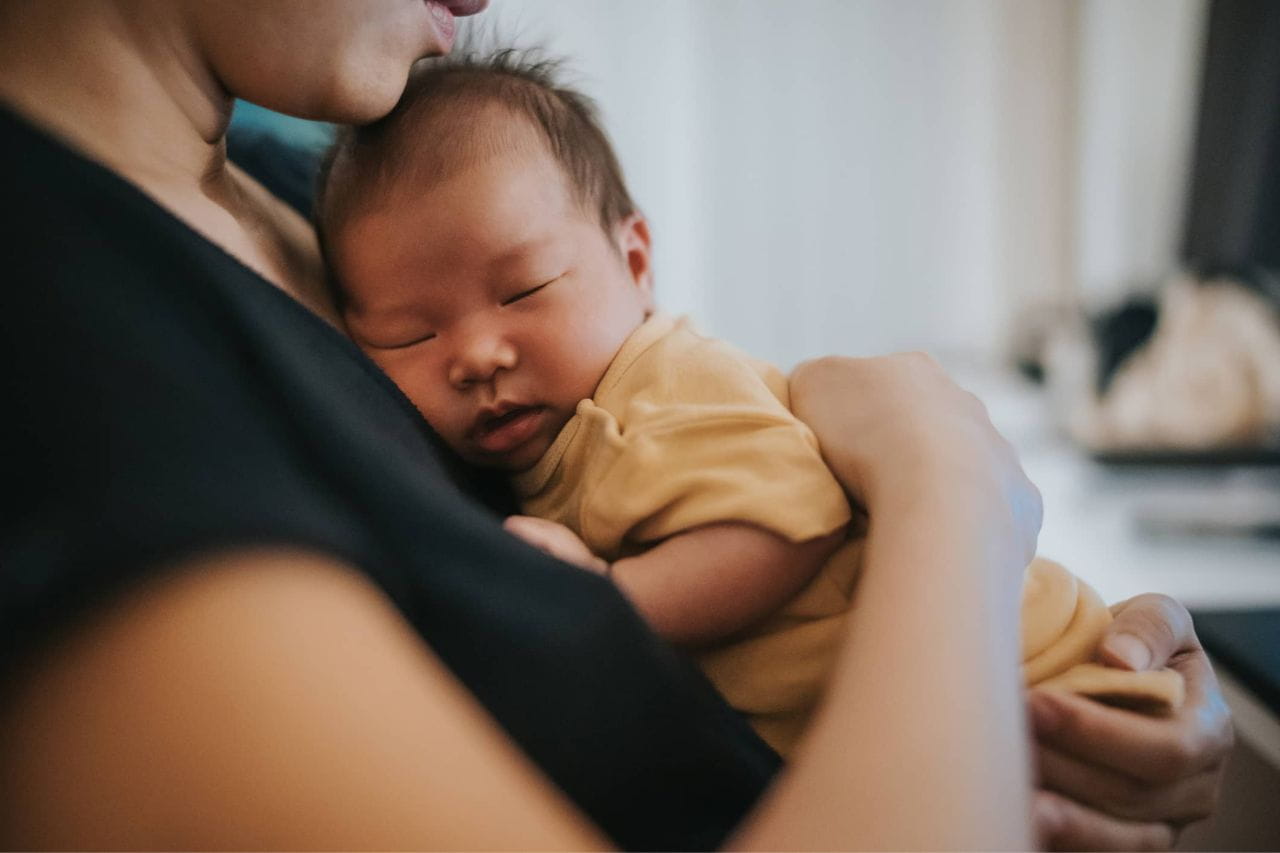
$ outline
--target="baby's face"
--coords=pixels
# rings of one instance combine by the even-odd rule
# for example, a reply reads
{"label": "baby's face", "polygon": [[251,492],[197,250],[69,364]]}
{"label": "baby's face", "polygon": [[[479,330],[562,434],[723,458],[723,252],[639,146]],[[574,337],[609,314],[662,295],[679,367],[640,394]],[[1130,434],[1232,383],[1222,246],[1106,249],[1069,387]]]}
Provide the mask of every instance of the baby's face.
{"label": "baby's face", "polygon": [[582,399],[590,397],[616,352],[652,309],[647,229],[639,217],[618,225],[612,239],[576,203],[559,168],[547,153],[535,151],[487,160],[443,180],[418,195],[403,190],[387,208],[362,215],[336,235],[335,248],[346,298],[345,318],[354,340],[385,370],[455,452],[478,464],[515,471],[528,469],[543,455]]}

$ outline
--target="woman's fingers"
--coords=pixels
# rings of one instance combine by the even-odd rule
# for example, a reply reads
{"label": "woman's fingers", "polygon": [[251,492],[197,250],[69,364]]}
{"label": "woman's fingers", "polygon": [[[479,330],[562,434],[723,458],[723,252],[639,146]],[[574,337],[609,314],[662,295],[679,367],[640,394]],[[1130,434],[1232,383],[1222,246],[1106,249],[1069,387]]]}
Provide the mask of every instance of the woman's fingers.
{"label": "woman's fingers", "polygon": [[1161,851],[1171,849],[1177,838],[1177,831],[1166,823],[1129,821],[1112,817],[1049,791],[1038,791],[1033,802],[1033,822],[1042,846],[1049,850],[1088,850]]}
{"label": "woman's fingers", "polygon": [[1210,706],[1196,707],[1185,705],[1172,717],[1158,718],[1123,709],[1109,707],[1086,697],[1055,692],[1032,690],[1030,698],[1033,726],[1039,743],[1076,757],[1080,761],[1127,775],[1152,784],[1164,784],[1219,767],[1230,747],[1230,726],[1222,726],[1218,713]]}
{"label": "woman's fingers", "polygon": [[1036,755],[1040,786],[1119,819],[1137,822],[1159,821],[1180,826],[1208,817],[1216,805],[1220,778],[1215,769],[1209,769],[1160,786],[1130,775],[1106,768],[1088,764],[1051,747],[1040,746]]}
{"label": "woman's fingers", "polygon": [[1031,559],[1043,512],[1039,491],[1028,481],[1011,446],[994,428],[980,399],[958,386],[932,358],[920,352],[869,358],[829,357],[803,363],[790,376],[792,411],[814,430],[830,467],[845,487],[863,506],[874,507],[890,489],[909,496],[943,488],[958,489],[984,529],[1007,537],[1023,566]]}
{"label": "woman's fingers", "polygon": [[1113,620],[1100,640],[1098,655],[1102,663],[1138,671],[1165,667],[1177,653],[1200,650],[1189,614],[1183,606],[1175,600],[1163,595],[1145,594],[1112,606]]}
{"label": "woman's fingers", "polygon": [[1183,675],[1186,696],[1181,707],[1169,717],[1155,717],[1104,705],[1085,697],[1032,689],[1028,698],[1036,737],[1042,790],[1036,801],[1036,818],[1051,849],[1168,849],[1184,824],[1209,816],[1216,808],[1225,760],[1234,742],[1230,714],[1185,608],[1165,595],[1143,595],[1113,607],[1115,618],[1100,644],[1101,662],[1135,670],[1170,668]]}
{"label": "woman's fingers", "polygon": [[[1182,675],[1186,689],[1183,705],[1169,717],[1154,717],[1103,705],[1088,698],[1033,690],[1029,696],[1034,727],[1039,744],[1080,762],[1158,786],[1175,784],[1205,774],[1217,781],[1234,740],[1230,714],[1209,662],[1196,637],[1186,608],[1164,595],[1142,595],[1114,607],[1115,618],[1103,640],[1099,657],[1106,663],[1137,669],[1171,668]],[[1216,802],[1216,784],[1192,786],[1205,798],[1191,811],[1210,812]],[[1149,819],[1175,819],[1171,813],[1148,812]]]}

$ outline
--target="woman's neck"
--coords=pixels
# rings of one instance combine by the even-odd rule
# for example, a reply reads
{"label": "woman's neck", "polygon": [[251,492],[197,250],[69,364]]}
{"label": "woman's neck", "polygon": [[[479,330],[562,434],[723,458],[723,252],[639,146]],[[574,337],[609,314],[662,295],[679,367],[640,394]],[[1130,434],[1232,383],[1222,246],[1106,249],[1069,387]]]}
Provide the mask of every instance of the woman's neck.
{"label": "woman's neck", "polygon": [[174,8],[182,4],[131,0],[127,16],[115,3],[68,0],[10,0],[0,5],[0,54],[7,58],[0,72],[0,98],[90,156],[158,195],[216,182],[225,167],[223,137],[230,115],[232,100],[204,64]]}
{"label": "woman's neck", "polygon": [[234,101],[207,65],[182,16],[184,4],[163,0],[0,0],[0,99],[142,189],[167,209],[335,326],[343,326],[327,287],[314,232],[306,221],[226,161],[225,133]]}

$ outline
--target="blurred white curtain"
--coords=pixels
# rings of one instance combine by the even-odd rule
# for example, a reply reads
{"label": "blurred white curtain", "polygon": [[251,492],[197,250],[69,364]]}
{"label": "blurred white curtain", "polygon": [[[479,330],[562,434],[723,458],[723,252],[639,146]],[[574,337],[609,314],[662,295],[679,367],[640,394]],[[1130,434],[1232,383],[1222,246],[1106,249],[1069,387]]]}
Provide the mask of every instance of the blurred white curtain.
{"label": "blurred white curtain", "polygon": [[1154,268],[1171,245],[1187,131],[1193,93],[1175,89],[1194,79],[1201,0],[1127,0],[1123,3],[1003,0],[646,0],[495,0],[489,18],[505,43],[540,44],[570,59],[574,82],[598,100],[637,199],[653,221],[660,299],[669,310],[694,313],[705,328],[784,366],[826,351],[863,354],[911,348],[992,356],[1006,348],[1015,318],[1031,307],[1073,299],[1082,268],[1095,290],[1132,272],[1125,265]]}
{"label": "blurred white curtain", "polygon": [[1088,0],[1081,6],[1080,85],[1081,120],[1078,162],[1077,249],[1080,295],[1084,303],[1093,307],[1111,301],[1128,289],[1145,287],[1174,272],[1183,232],[1208,9],[1205,0],[1120,2]]}

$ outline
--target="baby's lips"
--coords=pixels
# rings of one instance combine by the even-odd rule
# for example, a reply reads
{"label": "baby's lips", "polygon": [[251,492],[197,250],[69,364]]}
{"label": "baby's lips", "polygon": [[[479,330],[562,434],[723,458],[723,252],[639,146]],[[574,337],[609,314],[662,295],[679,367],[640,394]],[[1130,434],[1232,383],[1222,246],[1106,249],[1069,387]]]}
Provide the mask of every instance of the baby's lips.
{"label": "baby's lips", "polygon": [[487,453],[507,453],[521,446],[535,435],[543,419],[544,408],[536,407],[520,407],[510,409],[503,415],[480,420],[472,432],[472,440],[479,449]]}

